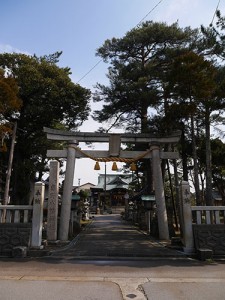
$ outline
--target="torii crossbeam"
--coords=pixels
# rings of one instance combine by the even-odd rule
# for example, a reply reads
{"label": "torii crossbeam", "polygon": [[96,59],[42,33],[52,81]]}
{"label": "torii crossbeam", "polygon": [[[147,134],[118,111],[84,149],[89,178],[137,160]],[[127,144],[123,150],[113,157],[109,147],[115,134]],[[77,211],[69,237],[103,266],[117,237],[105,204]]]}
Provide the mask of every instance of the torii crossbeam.
{"label": "torii crossbeam", "polygon": [[[141,156],[147,159],[152,159],[153,176],[157,208],[159,232],[159,238],[163,240],[169,240],[169,234],[164,189],[161,168],[161,159],[175,159],[179,158],[178,152],[166,152],[160,151],[160,147],[166,144],[170,144],[173,145],[179,142],[181,134],[180,132],[175,132],[169,136],[163,137],[150,134],[134,134],[126,133],[122,134],[108,133],[76,132],[70,132],[47,128],[45,126],[44,131],[47,135],[47,138],[51,140],[67,141],[68,145],[67,149],[63,150],[48,150],[47,155],[48,157],[57,158],[67,158],[62,204],[61,210],[59,236],[60,240],[67,240],[68,238],[71,203],[71,198],[76,158],[88,157],[97,159],[100,158],[111,158],[112,162],[114,158],[125,158],[134,160]],[[78,147],[79,142],[109,142],[109,151],[104,151],[90,150],[80,151]],[[121,143],[147,143],[150,147],[145,151],[124,151],[120,148]]]}

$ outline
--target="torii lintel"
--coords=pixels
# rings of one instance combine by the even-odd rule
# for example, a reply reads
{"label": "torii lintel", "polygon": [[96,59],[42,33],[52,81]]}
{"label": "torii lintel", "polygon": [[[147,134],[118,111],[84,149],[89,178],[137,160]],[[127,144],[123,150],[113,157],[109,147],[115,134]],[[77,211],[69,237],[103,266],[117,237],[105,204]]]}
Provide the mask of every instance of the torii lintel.
{"label": "torii lintel", "polygon": [[141,134],[125,133],[118,134],[112,133],[87,132],[79,132],[65,131],[44,127],[44,132],[47,133],[47,138],[51,140],[69,141],[74,140],[81,142],[109,142],[111,136],[111,139],[115,135],[120,135],[120,143],[138,143],[161,144],[175,144],[179,142],[181,136],[181,132],[179,131],[174,132],[169,135],[164,137],[149,133],[139,133]]}

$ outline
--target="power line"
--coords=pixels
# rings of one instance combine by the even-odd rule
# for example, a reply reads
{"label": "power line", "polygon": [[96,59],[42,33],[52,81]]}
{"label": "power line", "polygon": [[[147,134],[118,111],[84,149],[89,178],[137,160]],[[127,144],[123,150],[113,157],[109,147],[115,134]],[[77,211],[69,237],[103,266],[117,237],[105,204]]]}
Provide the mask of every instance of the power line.
{"label": "power line", "polygon": [[216,8],[211,22],[210,25],[211,26],[212,26],[215,16],[219,6],[220,2],[220,0],[219,0]]}
{"label": "power line", "polygon": [[151,10],[147,13],[135,27],[136,27],[142,23],[144,19],[146,19],[147,16],[157,8],[157,6],[164,0],[160,0]]}
{"label": "power line", "polygon": [[83,78],[82,76],[77,83],[78,83],[84,78],[97,66],[103,59],[99,60],[88,72],[84,75],[83,74]]}
{"label": "power line", "polygon": [[[158,5],[164,0],[160,0],[148,13],[144,16],[134,28],[141,24],[146,17],[158,7]],[[100,59],[88,72],[81,77],[77,83],[78,83],[88,75],[92,70],[96,68],[98,64],[104,60],[102,59]]]}

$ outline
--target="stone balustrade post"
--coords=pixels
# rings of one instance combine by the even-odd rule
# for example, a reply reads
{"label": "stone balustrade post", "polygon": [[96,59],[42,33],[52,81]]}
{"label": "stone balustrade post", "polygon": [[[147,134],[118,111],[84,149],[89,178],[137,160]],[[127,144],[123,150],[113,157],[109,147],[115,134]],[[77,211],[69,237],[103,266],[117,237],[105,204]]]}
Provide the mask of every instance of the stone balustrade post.
{"label": "stone balustrade post", "polygon": [[49,185],[48,202],[47,223],[47,240],[50,241],[56,241],[57,237],[57,226],[58,210],[58,206],[59,186],[59,162],[55,160],[51,160],[53,161],[50,161],[50,168]]}
{"label": "stone balustrade post", "polygon": [[38,182],[36,183],[35,184],[34,193],[33,208],[32,227],[31,247],[37,247],[37,248],[41,247],[42,239],[43,216],[43,212],[44,194],[45,186],[43,182]]}
{"label": "stone balustrade post", "polygon": [[185,253],[193,253],[194,251],[194,242],[192,224],[192,216],[190,190],[190,186],[188,182],[186,181],[182,181],[180,189],[181,193],[181,201],[183,222],[183,241],[184,245],[183,249]]}

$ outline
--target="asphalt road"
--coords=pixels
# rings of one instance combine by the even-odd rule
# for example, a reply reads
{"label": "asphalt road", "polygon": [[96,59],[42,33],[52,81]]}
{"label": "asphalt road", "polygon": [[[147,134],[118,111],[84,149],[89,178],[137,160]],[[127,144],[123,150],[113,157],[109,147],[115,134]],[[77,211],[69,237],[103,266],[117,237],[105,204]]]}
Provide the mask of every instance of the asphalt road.
{"label": "asphalt road", "polygon": [[[52,256],[36,258],[23,258],[19,259],[5,258],[0,259],[0,300],[35,300],[39,299],[68,300],[128,300],[132,299],[139,300],[151,299],[156,300],[217,300],[225,299],[225,261],[198,261],[176,253],[165,255],[171,250],[166,248],[161,244],[153,243],[148,237],[144,237],[126,224],[119,225],[117,216],[103,216],[99,218],[101,223],[95,224],[86,236],[82,236],[79,243],[75,242],[68,248]],[[121,247],[123,241],[127,241],[130,247]],[[133,240],[135,236],[139,238],[140,246]],[[148,248],[148,252],[141,251],[144,244]],[[120,255],[125,253],[131,255],[128,257]],[[114,253],[119,256],[107,256]],[[99,256],[98,248],[102,257]],[[87,256],[88,252],[91,256]],[[143,256],[145,252],[147,256]]]}
{"label": "asphalt road", "polygon": [[130,260],[93,260],[75,260],[71,258],[58,259],[60,258],[47,257],[49,258],[23,259],[2,259],[0,262],[0,300],[26,300],[47,299],[62,300],[66,299],[89,300],[108,300],[133,299],[137,300],[152,299],[161,300],[165,299],[178,300],[207,300],[211,299],[218,300],[224,299],[225,291],[225,262],[203,262],[186,259],[166,259]]}
{"label": "asphalt road", "polygon": [[95,215],[94,220],[87,229],[79,234],[79,236],[74,239],[69,246],[61,250],[53,251],[52,256],[65,257],[82,258],[82,259],[91,257],[97,259],[97,258],[122,257],[140,258],[147,257],[177,257],[181,258],[185,256],[184,253],[164,246],[168,244],[166,241],[159,241],[152,238],[130,223],[122,220],[119,214],[112,215]]}

